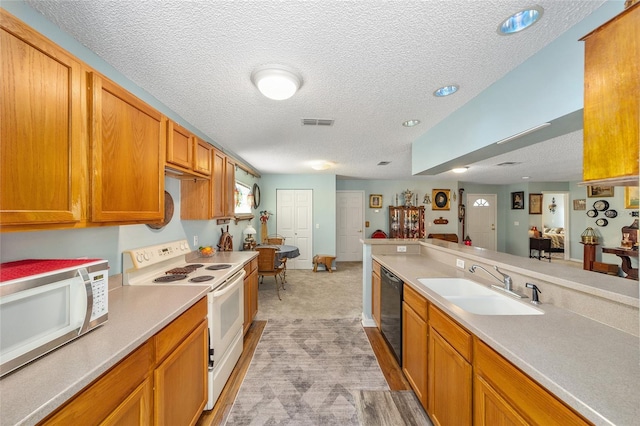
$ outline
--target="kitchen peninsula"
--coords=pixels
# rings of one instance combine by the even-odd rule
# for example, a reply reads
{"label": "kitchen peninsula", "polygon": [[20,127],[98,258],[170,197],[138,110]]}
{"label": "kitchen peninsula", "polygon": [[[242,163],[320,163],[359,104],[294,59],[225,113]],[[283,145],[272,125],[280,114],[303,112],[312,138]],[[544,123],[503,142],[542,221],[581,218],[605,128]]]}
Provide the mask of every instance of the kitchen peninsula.
{"label": "kitchen peninsula", "polygon": [[[638,282],[576,269],[565,270],[558,265],[437,240],[371,240],[363,240],[363,325],[375,326],[371,309],[372,293],[371,280],[373,263],[377,263],[389,270],[427,301],[430,306],[449,317],[450,321],[473,337],[475,349],[485,344],[584,419],[595,424],[635,424],[640,416],[640,367],[638,363],[640,356],[638,304]],[[543,315],[501,316],[471,314],[454,305],[419,282],[419,278],[445,277],[464,278],[486,285],[499,283],[485,274],[471,274],[468,270],[475,263],[492,270],[494,264],[513,278],[514,290],[531,295],[531,291],[525,288],[527,281],[536,284],[542,291],[540,296]],[[472,415],[477,416],[478,395],[474,394]],[[478,367],[473,359],[475,381]],[[465,267],[456,267],[458,259]],[[398,253],[399,246],[407,252]]]}

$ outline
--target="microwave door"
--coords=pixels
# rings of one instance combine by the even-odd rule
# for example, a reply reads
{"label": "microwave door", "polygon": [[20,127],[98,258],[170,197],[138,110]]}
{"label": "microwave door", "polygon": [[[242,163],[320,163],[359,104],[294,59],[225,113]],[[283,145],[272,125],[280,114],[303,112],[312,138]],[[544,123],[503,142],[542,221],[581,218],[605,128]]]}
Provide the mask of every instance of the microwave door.
{"label": "microwave door", "polygon": [[88,294],[85,280],[88,276],[86,270],[72,278],[16,292],[0,298],[0,358],[3,362],[0,366],[1,375],[21,365],[29,360],[48,352],[76,337],[81,333],[87,318],[87,310],[90,316],[91,308],[87,302]]}

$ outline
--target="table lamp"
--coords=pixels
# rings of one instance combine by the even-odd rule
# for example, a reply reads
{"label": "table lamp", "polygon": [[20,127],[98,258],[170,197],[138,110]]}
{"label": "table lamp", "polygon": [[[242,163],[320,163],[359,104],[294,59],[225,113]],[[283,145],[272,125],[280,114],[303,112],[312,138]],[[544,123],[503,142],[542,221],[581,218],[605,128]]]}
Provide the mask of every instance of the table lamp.
{"label": "table lamp", "polygon": [[243,233],[245,236],[245,244],[252,248],[255,247],[255,242],[254,235],[258,232],[252,226],[250,223],[243,231]]}

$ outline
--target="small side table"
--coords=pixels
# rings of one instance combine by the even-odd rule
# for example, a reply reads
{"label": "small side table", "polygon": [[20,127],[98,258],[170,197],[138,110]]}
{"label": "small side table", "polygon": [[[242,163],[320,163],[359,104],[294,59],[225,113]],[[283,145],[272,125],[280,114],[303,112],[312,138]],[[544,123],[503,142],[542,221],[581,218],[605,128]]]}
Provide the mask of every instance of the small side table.
{"label": "small side table", "polygon": [[[549,263],[551,260],[551,252],[550,254],[551,246],[551,239],[545,238],[529,238],[530,242],[530,258],[544,259],[548,259]],[[545,255],[542,254],[544,251]],[[536,254],[533,253],[536,252]]]}

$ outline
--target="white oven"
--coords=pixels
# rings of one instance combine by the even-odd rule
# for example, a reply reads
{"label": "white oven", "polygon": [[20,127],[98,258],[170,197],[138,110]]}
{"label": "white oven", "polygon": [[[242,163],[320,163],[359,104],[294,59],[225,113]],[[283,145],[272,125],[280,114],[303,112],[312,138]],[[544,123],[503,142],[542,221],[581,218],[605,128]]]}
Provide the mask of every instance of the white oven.
{"label": "white oven", "polygon": [[198,285],[211,287],[207,296],[208,306],[209,353],[208,396],[206,410],[212,409],[228,379],[243,350],[244,292],[244,281],[245,273],[242,263],[220,263],[216,257],[196,258],[187,263],[186,258],[191,252],[186,240],[172,242],[123,252],[123,285]]}

